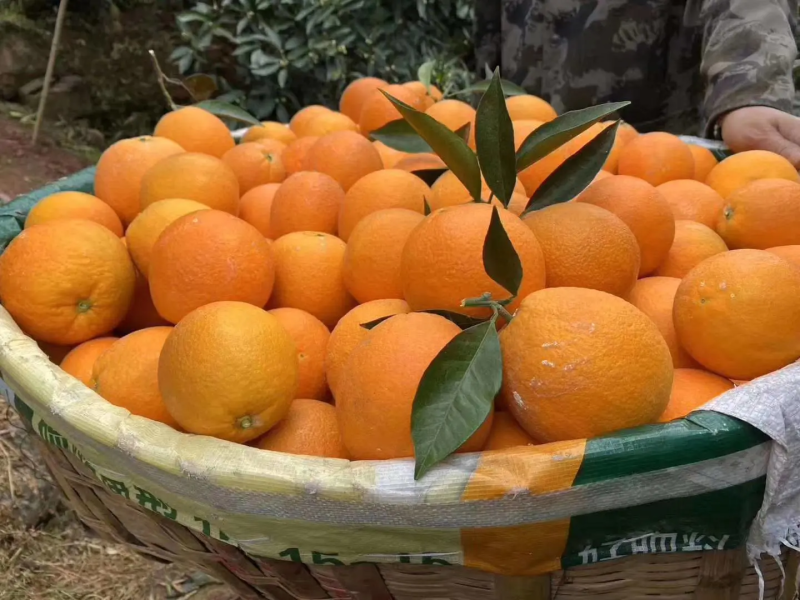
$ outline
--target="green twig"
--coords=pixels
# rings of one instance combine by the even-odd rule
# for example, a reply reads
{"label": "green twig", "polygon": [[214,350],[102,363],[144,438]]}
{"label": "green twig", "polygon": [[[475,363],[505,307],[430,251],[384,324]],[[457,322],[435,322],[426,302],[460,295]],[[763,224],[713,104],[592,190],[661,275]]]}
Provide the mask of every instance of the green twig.
{"label": "green twig", "polygon": [[155,71],[156,71],[158,84],[168,105],[172,111],[177,110],[177,106],[172,99],[164,83],[169,79],[164,74],[160,67],[158,60],[154,51],[152,49],[148,51],[151,58]]}

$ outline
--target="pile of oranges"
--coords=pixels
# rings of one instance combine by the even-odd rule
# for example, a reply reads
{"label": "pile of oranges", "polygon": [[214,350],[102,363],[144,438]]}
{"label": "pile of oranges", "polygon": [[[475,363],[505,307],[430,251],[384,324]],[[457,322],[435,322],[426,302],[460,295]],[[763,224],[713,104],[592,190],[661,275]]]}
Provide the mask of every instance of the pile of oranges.
{"label": "pile of oranges", "polygon": [[[768,152],[744,152],[718,163],[711,153],[667,133],[641,134],[623,123],[605,166],[592,184],[572,201],[522,215],[529,198],[555,169],[608,126],[600,122],[520,173],[509,206],[472,201],[466,189],[449,170],[430,186],[413,172],[444,166],[436,155],[402,153],[368,137],[400,115],[381,90],[440,121],[453,131],[475,122],[475,109],[417,81],[395,86],[371,77],[354,81],[343,94],[338,111],[315,105],[299,111],[288,126],[270,122],[251,128],[238,145],[221,119],[195,106],[165,114],[151,136],[119,141],[105,152],[96,167],[95,196],[67,191],[44,199],[29,214],[25,229],[0,258],[0,300],[15,320],[66,371],[113,404],[179,430],[288,453],[355,460],[412,457],[411,412],[418,385],[429,364],[462,329],[435,310],[488,318],[490,309],[462,307],[465,298],[508,295],[483,269],[483,244],[494,209],[522,263],[523,277],[518,297],[507,307],[515,318],[499,322],[504,380],[492,414],[459,451],[492,450],[595,436],[625,428],[682,417],[733,386],[784,367],[800,357],[800,177],[789,161]],[[508,98],[517,149],[531,132],[558,115],[546,102],[531,95]],[[361,325],[390,317],[370,330]]]}

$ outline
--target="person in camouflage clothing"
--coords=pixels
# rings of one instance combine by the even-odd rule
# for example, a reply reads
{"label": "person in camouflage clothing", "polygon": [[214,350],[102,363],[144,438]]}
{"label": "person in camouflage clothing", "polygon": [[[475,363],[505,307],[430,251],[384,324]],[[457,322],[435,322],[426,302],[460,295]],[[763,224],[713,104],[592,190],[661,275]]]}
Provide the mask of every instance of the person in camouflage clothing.
{"label": "person in camouflage clothing", "polygon": [[790,114],[794,95],[792,71],[797,49],[794,33],[799,0],[476,0],[476,58],[479,71],[500,66],[503,77],[550,101],[558,113],[610,101],[629,100],[633,103],[621,113],[623,118],[642,131],[662,130],[685,134],[721,137],[734,151],[759,148],[779,152],[800,167],[800,120]]}

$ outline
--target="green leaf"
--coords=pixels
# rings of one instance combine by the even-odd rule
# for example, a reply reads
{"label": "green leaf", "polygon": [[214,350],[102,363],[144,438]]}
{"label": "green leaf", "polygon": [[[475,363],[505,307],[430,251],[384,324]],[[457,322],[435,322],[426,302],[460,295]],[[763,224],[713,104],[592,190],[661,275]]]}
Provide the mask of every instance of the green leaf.
{"label": "green leaf", "polygon": [[483,245],[483,262],[486,273],[497,283],[509,292],[510,296],[516,296],[522,281],[523,271],[519,257],[502,224],[497,207],[493,205],[490,223]]}
{"label": "green leaf", "polygon": [[430,93],[430,89],[433,72],[436,62],[437,61],[427,61],[420,66],[417,73],[419,81],[425,86],[426,90]]}
{"label": "green leaf", "polygon": [[[464,95],[472,93],[485,93],[489,88],[491,84],[491,79],[487,78],[486,80],[474,84],[454,93],[454,95]],[[527,91],[515,84],[507,80],[501,79],[502,93],[503,91],[504,96],[510,96],[527,95]]]}
{"label": "green leaf", "polygon": [[481,99],[476,113],[476,138],[477,154],[483,176],[489,188],[500,199],[504,206],[508,205],[516,183],[514,132],[500,84],[499,70],[497,70],[488,89]]}
{"label": "green leaf", "polygon": [[380,141],[389,147],[399,151],[411,153],[428,153],[432,152],[431,148],[428,144],[413,128],[408,122],[403,119],[399,119],[391,122],[378,130],[371,133],[370,137],[374,140]]}
{"label": "green leaf", "polygon": [[468,143],[471,131],[472,124],[468,122],[463,125],[454,131],[463,140]]}
{"label": "green leaf", "polygon": [[444,317],[460,327],[461,329],[465,329],[484,323],[487,319],[479,319],[455,312],[444,310],[437,309],[433,310],[422,311]]}
{"label": "green leaf", "polygon": [[431,208],[427,198],[423,198],[424,206],[424,216],[427,216],[431,214]]}
{"label": "green leaf", "polygon": [[424,181],[430,188],[440,176],[448,170],[444,168],[439,168],[437,169],[420,169],[411,171],[411,173],[415,175]]}
{"label": "green leaf", "polygon": [[516,171],[520,172],[578,135],[603,118],[630,104],[626,102],[609,103],[589,108],[565,113],[552,121],[544,124],[531,133],[523,142],[516,154]]}
{"label": "green leaf", "polygon": [[464,140],[451,130],[428,115],[418,111],[401,101],[394,98],[383,90],[380,90],[395,106],[404,118],[411,126],[428,144],[434,153],[438,155],[467,189],[473,199],[479,199],[481,192],[481,175],[477,157]]}
{"label": "green leaf", "polygon": [[232,104],[215,100],[205,100],[194,105],[195,107],[203,109],[221,118],[226,118],[252,125],[260,125],[260,122],[246,111]]}
{"label": "green leaf", "polygon": [[541,209],[551,205],[570,201],[590,185],[604,165],[613,146],[620,121],[615,121],[613,125],[609,126],[572,156],[566,160],[552,173],[545,180],[534,193],[524,211],[523,215],[533,211]]}
{"label": "green leaf", "polygon": [[184,79],[182,83],[192,97],[195,102],[207,100],[218,90],[215,80],[211,76],[202,73],[192,75]]}
{"label": "green leaf", "polygon": [[412,410],[411,425],[416,457],[415,480],[420,479],[435,465],[459,449],[484,423],[493,409],[493,401],[500,389],[502,381],[502,355],[494,318],[463,331],[450,341],[431,363],[424,373],[416,393]]}

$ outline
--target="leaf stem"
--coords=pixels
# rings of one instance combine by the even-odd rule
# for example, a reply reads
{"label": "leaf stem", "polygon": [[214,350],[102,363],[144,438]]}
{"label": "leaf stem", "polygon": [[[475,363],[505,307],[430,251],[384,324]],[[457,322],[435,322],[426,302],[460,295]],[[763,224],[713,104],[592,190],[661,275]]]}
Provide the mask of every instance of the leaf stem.
{"label": "leaf stem", "polygon": [[509,323],[513,320],[513,316],[501,303],[496,303],[496,308],[499,314]]}
{"label": "leaf stem", "polygon": [[151,48],[148,52],[157,75],[157,82],[168,105],[172,111],[177,110],[177,106],[172,99],[165,85],[166,77],[162,71],[155,53]]}
{"label": "leaf stem", "polygon": [[496,301],[492,299],[491,293],[486,292],[477,298],[469,298],[462,301],[462,306],[466,308],[489,308],[504,318],[507,322],[511,322],[513,320],[513,316],[504,306],[514,300],[514,296],[501,301]]}

